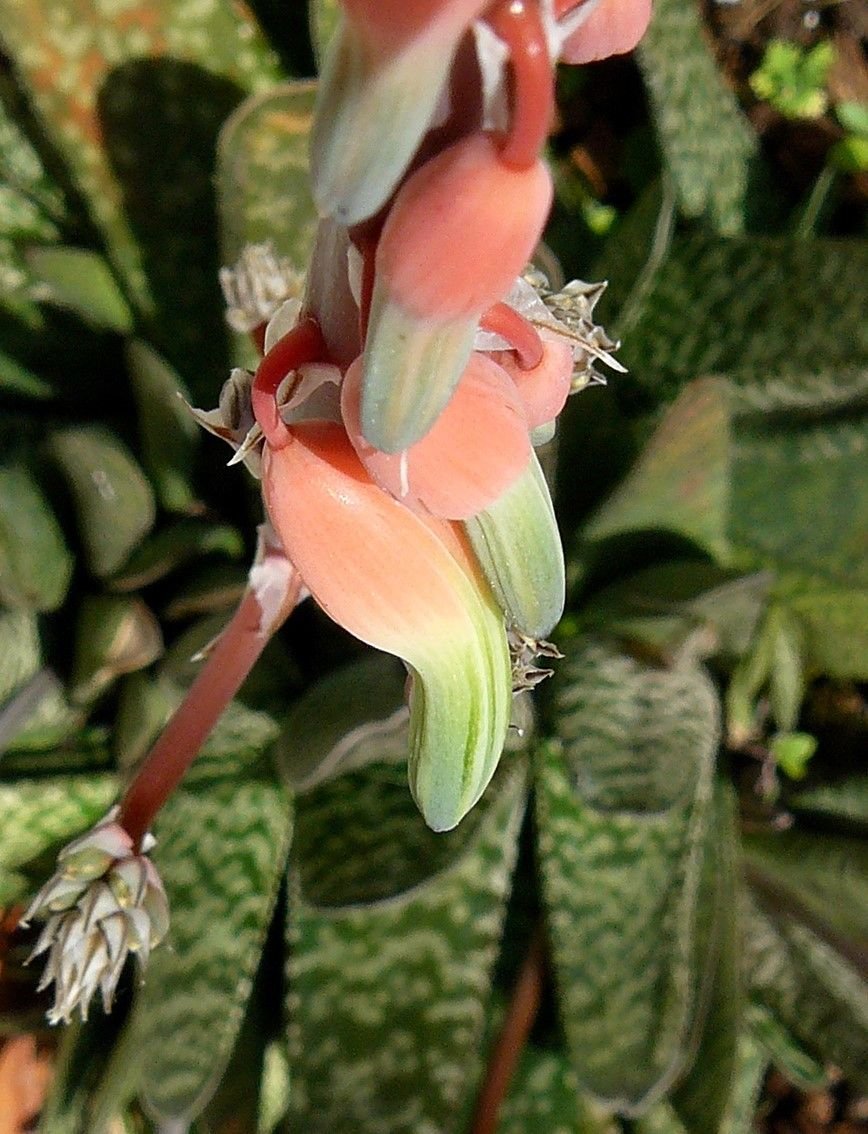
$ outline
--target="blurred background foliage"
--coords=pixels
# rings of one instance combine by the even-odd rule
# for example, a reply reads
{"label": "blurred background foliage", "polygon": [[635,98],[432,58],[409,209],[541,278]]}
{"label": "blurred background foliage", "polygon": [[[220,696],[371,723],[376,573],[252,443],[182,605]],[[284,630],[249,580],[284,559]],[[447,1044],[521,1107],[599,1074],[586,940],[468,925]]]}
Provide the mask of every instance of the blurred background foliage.
{"label": "blurred background foliage", "polygon": [[[307,603],[271,647],[158,822],[156,858],[172,903],[173,931],[140,985],[130,969],[113,1015],[49,1034],[17,919],[63,843],[101,817],[196,672],[189,658],[218,632],[242,589],[261,507],[256,489],[194,425],[177,394],[210,409],[232,362],[251,358],[224,325],[216,273],[246,242],[269,239],[303,271],[315,226],[305,173],[316,61],[335,18],[334,4],[161,0],[0,0],[0,1037],[0,1131],[250,1132],[667,1134],[856,1128],[866,1115],[868,830],[868,324],[865,319],[868,108],[865,8],[856,2],[657,0],[651,29],[636,55],[559,74],[559,117],[549,152],[559,191],[545,258],[550,271],[611,282],[601,308],[630,374],[572,399],[552,459],[571,579],[570,607],[557,636],[564,655],[481,805],[449,836],[427,832],[406,792],[401,675],[389,659],[368,655]],[[516,1061],[497,1116],[481,1083]]]}

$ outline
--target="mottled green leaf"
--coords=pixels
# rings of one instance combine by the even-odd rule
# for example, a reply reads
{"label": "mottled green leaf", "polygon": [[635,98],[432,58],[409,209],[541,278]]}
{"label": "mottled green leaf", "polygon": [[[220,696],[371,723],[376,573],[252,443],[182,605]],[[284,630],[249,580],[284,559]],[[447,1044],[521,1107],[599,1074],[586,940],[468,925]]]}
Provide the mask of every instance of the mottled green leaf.
{"label": "mottled green leaf", "polygon": [[24,464],[0,465],[0,601],[7,606],[37,610],[51,610],[60,605],[65,596],[72,572],[73,562],[56,519],[47,501]]}
{"label": "mottled green leaf", "polygon": [[634,1120],[634,1125],[639,1134],[689,1134],[672,1105],[666,1099],[658,1102]]}
{"label": "mottled green leaf", "polygon": [[311,81],[294,81],[247,100],[226,123],[219,138],[217,180],[224,260],[231,265],[237,258],[246,244],[271,241],[279,255],[287,258],[296,272],[306,271],[318,219],[309,188],[308,136],[312,120],[317,85]]}
{"label": "mottled green leaf", "polygon": [[40,219],[36,230],[27,231],[26,236],[48,238],[56,232],[56,222],[62,218],[65,211],[65,202],[61,191],[46,171],[44,164],[22,125],[25,114],[24,100],[14,82],[5,72],[0,78],[0,182],[32,205],[38,212]]}
{"label": "mottled green leaf", "polygon": [[35,287],[28,268],[24,261],[23,253],[17,242],[9,238],[0,236],[0,312],[33,331],[41,329],[44,324],[44,317],[35,297]]}
{"label": "mottled green leaf", "polygon": [[705,653],[737,656],[746,650],[755,632],[758,619],[764,608],[772,579],[768,572],[745,576],[726,571],[710,563],[694,560],[680,560],[650,567],[608,587],[594,597],[581,613],[582,626],[613,632],[623,636],[651,642],[669,654],[688,644],[691,637],[701,634]]}
{"label": "mottled green leaf", "polygon": [[702,25],[702,10],[695,0],[656,0],[649,28],[638,49],[638,57],[648,88],[664,158],[679,195],[681,208],[688,217],[705,216],[714,228],[725,234],[743,229],[752,169],[760,149],[755,131],[741,113],[736,98],[716,64]]}
{"label": "mottled green leaf", "polygon": [[44,665],[37,618],[32,613],[23,611],[0,611],[0,755],[3,772],[7,770],[10,750],[50,747],[58,743],[75,727],[76,717],[67,705],[59,679]]}
{"label": "mottled green leaf", "polygon": [[27,261],[34,278],[40,286],[40,298],[75,313],[95,328],[125,334],[132,329],[132,314],[112,274],[110,267],[101,256],[87,249],[56,246],[31,248],[27,255]]}
{"label": "mottled green leaf", "polygon": [[129,676],[121,684],[112,737],[112,748],[121,769],[131,768],[143,757],[167,720],[175,700],[173,687],[168,682],[155,679],[148,674],[139,672]]}
{"label": "mottled green leaf", "polygon": [[802,789],[792,795],[788,802],[789,806],[797,811],[812,813],[841,819],[868,826],[868,776],[856,774],[847,776],[837,780]]}
{"label": "mottled green leaf", "polygon": [[196,495],[191,484],[200,431],[182,398],[188,399],[188,392],[181,378],[156,351],[143,341],[134,339],[127,343],[126,354],[133,393],[136,401],[143,462],[151,477],[160,502],[168,511],[182,512],[190,509],[196,502]]}
{"label": "mottled green leaf", "polygon": [[529,1134],[533,1131],[562,1134],[618,1134],[620,1128],[615,1119],[582,1095],[578,1078],[564,1052],[542,1049],[530,1043],[524,1051],[507,1095],[502,1106],[497,1127],[498,1134]]}
{"label": "mottled green leaf", "polygon": [[[423,1131],[458,1132],[462,1109],[469,1104],[479,1066],[485,1002],[501,930],[520,821],[525,806],[523,769],[515,766],[500,774],[466,823],[472,831],[451,857],[411,863],[420,852],[420,840],[444,840],[456,848],[455,835],[435,836],[405,807],[403,824],[391,823],[392,858],[406,857],[404,878],[390,870],[393,886],[411,880],[411,886],[375,900],[375,878],[357,886],[351,904],[321,906],[317,898],[349,897],[352,889],[346,883],[340,896],[323,876],[310,885],[302,873],[291,905],[288,1009],[292,1074],[290,1108],[291,1126],[315,1134],[347,1129],[362,1134],[419,1134]],[[344,807],[332,809],[335,840],[343,836],[343,852],[366,855],[364,826],[377,819],[367,805],[354,814],[349,798]],[[370,871],[381,869],[374,854],[365,859]]]}
{"label": "mottled green leaf", "polygon": [[82,603],[78,614],[70,697],[81,704],[97,699],[119,676],[144,668],[161,655],[163,646],[159,623],[144,602],[139,598],[101,595],[87,597]]}
{"label": "mottled green leaf", "polygon": [[68,482],[76,509],[81,539],[90,570],[101,578],[113,574],[152,526],[155,515],[155,503],[150,485],[128,451],[114,436],[98,427],[80,426],[67,428],[51,435],[48,445],[50,455],[56,461]]}
{"label": "mottled green leaf", "polygon": [[543,747],[538,778],[539,840],[543,885],[562,1023],[575,1069],[584,1086],[607,1104],[632,1112],[644,1108],[668,1086],[684,1064],[690,1024],[696,1001],[695,929],[702,842],[708,821],[712,771],[719,733],[717,696],[705,672],[689,660],[669,669],[652,669],[596,641],[567,644],[567,660],[558,666],[553,709],[558,741]]}
{"label": "mottled green leaf", "polygon": [[772,885],[795,896],[802,905],[829,927],[855,941],[868,941],[868,845],[863,839],[845,837],[827,832],[814,833],[794,827],[788,830],[765,833],[747,833],[744,837],[744,853],[746,858]]}
{"label": "mottled green leaf", "polygon": [[211,554],[218,554],[237,559],[244,553],[244,542],[237,529],[228,525],[190,518],[180,520],[148,537],[140,544],[111,580],[111,588],[116,591],[135,591],[161,579],[189,561]]}
{"label": "mottled green leaf", "polygon": [[753,562],[796,570],[845,587],[868,588],[868,480],[864,475],[868,450],[868,416],[838,414],[824,419],[776,424],[768,421],[736,427],[734,432],[731,541],[749,553]]}
{"label": "mottled green leaf", "polygon": [[[852,240],[790,239],[758,237],[724,240],[700,233],[675,238],[618,355],[631,372],[631,379],[656,399],[672,400],[688,380],[707,374],[728,374],[738,392],[742,390],[753,405],[797,406],[811,386],[833,390],[842,372],[848,402],[865,381],[857,376],[868,364],[868,321],[864,320],[863,281],[868,275],[868,241]],[[823,400],[816,388],[808,397],[814,406]],[[806,376],[822,374],[822,381],[809,381]]]}
{"label": "mottled green leaf", "polygon": [[723,782],[716,784],[713,812],[705,833],[695,938],[697,963],[697,999],[691,1044],[692,1066],[678,1084],[671,1098],[674,1109],[690,1134],[718,1134],[736,1082],[738,1037],[742,1024],[742,1009],[740,958],[740,927],[736,914],[738,885],[736,811],[734,793]]}
{"label": "mottled green leaf", "polygon": [[803,586],[786,595],[787,605],[802,626],[806,661],[812,672],[834,677],[868,680],[868,589],[843,589],[814,584]]}
{"label": "mottled green leaf", "polygon": [[775,1016],[811,1054],[824,1063],[834,1063],[863,1088],[868,1082],[868,993],[862,974],[834,948],[804,924],[788,919],[785,914],[773,915],[751,898],[746,902],[745,967],[750,995]]}
{"label": "mottled green leaf", "polygon": [[725,556],[730,456],[729,418],[724,387],[719,382],[710,379],[693,382],[675,402],[651,437],[629,475],[592,518],[584,530],[585,538],[596,540],[629,532],[660,529],[673,532],[692,540],[716,556]]}
{"label": "mottled green leaf", "polygon": [[720,1134],[742,1134],[753,1129],[759,1098],[765,1077],[768,1061],[764,1052],[748,1032],[743,1032],[739,1038],[736,1051],[736,1063],[732,1090],[720,1129]]}
{"label": "mottled green leaf", "polygon": [[770,1059],[788,1080],[803,1090],[810,1091],[823,1089],[828,1084],[828,1076],[822,1065],[806,1052],[775,1016],[757,1002],[747,1005],[746,1019],[754,1038]]}
{"label": "mottled green leaf", "polygon": [[4,701],[37,672],[40,666],[42,653],[39,635],[38,621],[34,615],[25,611],[0,610],[0,702]]}
{"label": "mottled green leaf", "polygon": [[320,784],[299,800],[293,856],[306,898],[320,908],[379,901],[409,890],[454,861],[473,837],[482,813],[476,808],[454,831],[436,835],[420,821],[408,789],[405,764],[382,763],[368,766]]}
{"label": "mottled green leaf", "polygon": [[247,572],[243,566],[219,561],[203,564],[192,576],[176,590],[163,611],[167,619],[182,619],[201,614],[210,614],[236,606],[247,584]]}
{"label": "mottled green leaf", "polygon": [[170,934],[151,959],[145,984],[138,992],[129,1025],[139,1074],[139,1089],[149,1109],[162,1119],[189,1120],[201,1111],[215,1091],[232,1050],[243,1017],[283,869],[291,827],[289,802],[283,790],[267,776],[240,775],[236,764],[235,775],[185,784],[168,802],[154,827],[159,844],[152,855],[165,884],[171,911]]}
{"label": "mottled green leaf", "polygon": [[57,228],[40,210],[30,198],[0,180],[0,236],[18,241],[25,240],[50,240],[57,237]]}
{"label": "mottled green leaf", "polygon": [[323,781],[375,762],[406,762],[408,747],[408,720],[404,694],[405,672],[394,658],[380,654],[370,654],[334,672],[313,685],[293,706],[286,718],[275,755],[280,772],[295,791],[307,791]]}
{"label": "mottled green leaf", "polygon": [[53,868],[50,854],[102,818],[115,798],[118,786],[113,775],[87,774],[26,779],[0,784],[0,813],[3,817],[3,836],[0,842],[0,906],[7,906],[27,898],[46,880]]}
{"label": "mottled green leaf", "polygon": [[0,36],[17,69],[43,132],[65,162],[105,240],[110,258],[137,312],[148,319],[150,340],[186,377],[199,404],[218,386],[225,366],[226,347],[217,279],[218,265],[213,177],[216,136],[223,121],[248,91],[266,88],[278,78],[277,63],[246,6],[206,0],[192,8],[186,0],[120,0],[119,4],[96,5],[85,0],[1,0]]}

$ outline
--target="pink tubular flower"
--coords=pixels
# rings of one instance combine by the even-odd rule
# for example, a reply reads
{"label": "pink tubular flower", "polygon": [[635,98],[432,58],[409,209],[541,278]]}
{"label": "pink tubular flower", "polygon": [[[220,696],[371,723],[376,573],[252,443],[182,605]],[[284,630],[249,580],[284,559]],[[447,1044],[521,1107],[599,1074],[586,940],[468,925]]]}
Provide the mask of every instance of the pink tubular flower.
{"label": "pink tubular flower", "polygon": [[511,485],[527,465],[531,450],[522,403],[504,369],[481,354],[473,354],[447,407],[424,437],[399,454],[384,453],[370,445],[362,435],[359,410],[362,372],[361,358],[348,369],[342,385],[342,413],[349,436],[370,476],[379,486],[408,507],[448,519],[463,520],[491,505]]}
{"label": "pink tubular flower", "polygon": [[336,621],[361,640],[402,658],[412,673],[410,787],[427,823],[436,831],[453,828],[478,799],[494,772],[506,736],[511,704],[510,662],[502,614],[453,528],[445,522],[422,519],[383,492],[370,480],[342,428],[333,422],[305,422],[287,431],[286,443],[277,448],[267,444],[263,462],[263,490],[269,513],[286,553],[319,604]]}
{"label": "pink tubular flower", "polygon": [[532,253],[550,207],[552,189],[548,171],[541,162],[520,171],[500,162],[495,139],[482,133],[463,140],[423,165],[404,184],[389,214],[377,248],[374,285],[364,360],[361,423],[365,439],[384,452],[399,452],[424,436],[448,401],[470,357],[477,321],[484,310],[503,296]]}
{"label": "pink tubular flower", "polygon": [[329,51],[320,80],[317,112],[311,143],[312,190],[320,212],[351,226],[377,213],[386,202],[407,168],[433,116],[448,76],[452,57],[467,26],[486,5],[486,0],[383,0],[351,0],[343,5],[345,15]]}
{"label": "pink tubular flower", "polygon": [[543,350],[542,358],[536,366],[524,368],[511,352],[497,352],[493,357],[514,381],[529,429],[534,430],[556,419],[561,412],[570,392],[574,368],[573,353],[569,344],[543,329],[539,332]]}

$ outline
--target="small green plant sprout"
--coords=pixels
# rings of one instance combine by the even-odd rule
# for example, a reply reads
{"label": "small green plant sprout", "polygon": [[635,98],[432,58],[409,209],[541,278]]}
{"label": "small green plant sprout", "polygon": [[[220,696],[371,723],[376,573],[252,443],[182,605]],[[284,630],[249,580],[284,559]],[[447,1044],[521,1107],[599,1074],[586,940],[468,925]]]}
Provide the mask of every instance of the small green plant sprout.
{"label": "small green plant sprout", "polygon": [[856,173],[868,171],[868,104],[851,101],[839,103],[835,108],[835,114],[840,124],[845,129],[845,136],[833,146],[830,152],[830,162],[836,168],[846,173]]}
{"label": "small green plant sprout", "polygon": [[776,766],[781,769],[790,780],[803,780],[807,774],[809,763],[817,748],[817,739],[811,735],[803,732],[781,732],[770,738],[769,749]]}
{"label": "small green plant sprout", "polygon": [[828,105],[826,81],[835,57],[835,48],[826,40],[808,50],[785,40],[771,40],[767,46],[760,66],[749,78],[750,87],[757,97],[767,102],[782,115],[791,119],[816,119],[824,114]]}

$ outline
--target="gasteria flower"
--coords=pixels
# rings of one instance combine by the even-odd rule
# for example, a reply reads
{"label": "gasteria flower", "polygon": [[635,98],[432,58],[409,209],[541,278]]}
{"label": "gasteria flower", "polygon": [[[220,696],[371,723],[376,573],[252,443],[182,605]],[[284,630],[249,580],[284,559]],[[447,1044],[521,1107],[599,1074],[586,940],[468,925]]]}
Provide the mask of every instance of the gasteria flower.
{"label": "gasteria flower", "polygon": [[361,421],[363,434],[372,445],[386,452],[399,452],[425,435],[447,403],[469,359],[478,322],[484,310],[503,297],[525,265],[535,246],[551,205],[551,180],[541,161],[518,171],[500,162],[496,142],[485,134],[462,140],[425,164],[403,185],[388,216],[377,247],[373,293],[364,357]]}
{"label": "gasteria flower", "polygon": [[55,984],[55,1002],[47,1017],[51,1023],[69,1022],[76,1008],[86,1020],[90,1002],[99,990],[105,1010],[109,1010],[128,954],[134,953],[144,969],[151,949],[161,941],[168,930],[168,905],[160,877],[146,853],[155,843],[148,837],[137,854],[130,834],[116,821],[117,807],[89,832],[68,845],[59,855],[57,871],[37,894],[20,923],[25,926],[34,919],[46,922],[30,959],[48,952],[48,960],[38,989]]}
{"label": "gasteria flower", "polygon": [[486,6],[489,0],[347,0],[343,6],[344,16],[328,52],[320,79],[318,111],[312,137],[311,157],[313,194],[323,215],[333,215],[345,225],[355,224],[377,213],[390,197],[432,120],[446,82],[454,51],[471,20]]}
{"label": "gasteria flower", "polygon": [[379,486],[406,506],[446,519],[465,520],[495,502],[523,471],[532,453],[522,401],[506,370],[478,352],[472,356],[447,407],[424,437],[398,454],[385,453],[371,445],[362,434],[359,406],[363,363],[360,358],[348,369],[342,384],[342,415],[348,434],[369,475]]}
{"label": "gasteria flower", "polygon": [[512,690],[509,653],[502,614],[456,530],[448,523],[415,515],[375,485],[359,461],[342,426],[328,422],[306,422],[287,429],[282,443],[268,433],[263,460],[263,488],[269,514],[286,553],[317,601],[330,616],[364,642],[403,658],[411,673],[409,785],[427,823],[437,831],[452,829],[476,802],[492,776],[504,744],[509,721]]}

